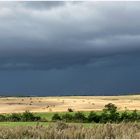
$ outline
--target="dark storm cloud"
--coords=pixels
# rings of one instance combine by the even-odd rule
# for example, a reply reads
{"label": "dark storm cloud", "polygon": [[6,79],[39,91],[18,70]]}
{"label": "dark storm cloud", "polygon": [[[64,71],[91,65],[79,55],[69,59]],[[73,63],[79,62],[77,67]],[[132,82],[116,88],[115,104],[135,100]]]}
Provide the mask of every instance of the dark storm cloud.
{"label": "dark storm cloud", "polygon": [[[1,2],[0,5],[0,70],[11,69],[37,69],[35,70],[60,69],[76,66],[83,65],[91,65],[95,66],[104,65],[119,65],[121,64],[121,60],[125,59],[124,63],[129,64],[129,62],[134,60],[136,64],[140,51],[140,20],[139,16],[140,10],[140,2],[76,2],[78,3],[70,2]],[[117,57],[121,58],[118,60],[111,61]]]}

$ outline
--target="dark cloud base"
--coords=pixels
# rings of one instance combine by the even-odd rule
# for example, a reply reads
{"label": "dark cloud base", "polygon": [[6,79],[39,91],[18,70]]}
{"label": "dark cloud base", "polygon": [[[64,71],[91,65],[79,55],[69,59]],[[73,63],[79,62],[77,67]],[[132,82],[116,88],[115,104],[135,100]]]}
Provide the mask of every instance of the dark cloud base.
{"label": "dark cloud base", "polygon": [[140,66],[135,66],[134,68],[132,63],[131,66],[126,65],[124,67],[122,63],[122,65],[113,67],[105,66],[104,67],[98,66],[101,68],[96,68],[92,66],[80,66],[78,67],[58,70],[40,71],[1,71],[0,76],[1,77],[0,82],[0,91],[1,95],[11,95],[26,96],[30,95],[43,96],[49,96],[72,95],[116,95],[134,93],[139,93],[140,89],[139,85],[140,81],[139,70],[140,72]]}

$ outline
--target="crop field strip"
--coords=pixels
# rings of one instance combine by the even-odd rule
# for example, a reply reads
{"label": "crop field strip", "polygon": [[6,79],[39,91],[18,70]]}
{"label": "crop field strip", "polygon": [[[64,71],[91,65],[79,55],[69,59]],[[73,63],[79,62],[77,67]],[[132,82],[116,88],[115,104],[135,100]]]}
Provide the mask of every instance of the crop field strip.
{"label": "crop field strip", "polygon": [[70,96],[50,97],[1,97],[0,100],[0,113],[10,113],[23,112],[26,110],[28,110],[32,112],[66,112],[68,108],[72,108],[75,111],[101,111],[105,104],[109,103],[113,103],[116,104],[119,110],[125,110],[127,107],[129,110],[133,110],[135,109],[140,110],[140,95],[128,95],[126,96]]}

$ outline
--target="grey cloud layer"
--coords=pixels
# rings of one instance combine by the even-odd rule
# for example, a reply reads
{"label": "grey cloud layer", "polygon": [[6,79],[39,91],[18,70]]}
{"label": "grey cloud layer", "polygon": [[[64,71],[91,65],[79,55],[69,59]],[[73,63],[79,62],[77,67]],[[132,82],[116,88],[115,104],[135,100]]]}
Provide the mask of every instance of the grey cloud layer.
{"label": "grey cloud layer", "polygon": [[71,2],[0,2],[0,69],[56,69],[69,67],[79,65],[91,64],[95,66],[104,62],[103,58],[107,58],[108,61],[113,59],[116,55],[122,58],[129,58],[126,61],[135,56],[138,58],[140,50],[140,20],[139,16],[140,10],[140,2],[79,2],[75,3]]}

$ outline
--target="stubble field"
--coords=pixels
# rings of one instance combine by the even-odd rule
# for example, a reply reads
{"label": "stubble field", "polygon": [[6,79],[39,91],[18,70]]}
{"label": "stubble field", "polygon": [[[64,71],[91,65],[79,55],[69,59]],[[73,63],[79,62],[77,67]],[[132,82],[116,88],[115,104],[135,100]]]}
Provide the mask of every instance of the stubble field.
{"label": "stubble field", "polygon": [[1,97],[0,100],[0,113],[18,113],[23,112],[27,110],[31,112],[65,112],[69,109],[67,108],[71,108],[75,111],[99,111],[103,109],[104,105],[109,103],[113,103],[117,106],[119,111],[127,109],[132,110],[136,109],[139,110],[140,110],[140,95],[132,95],[128,96],[71,96],[51,97]]}

